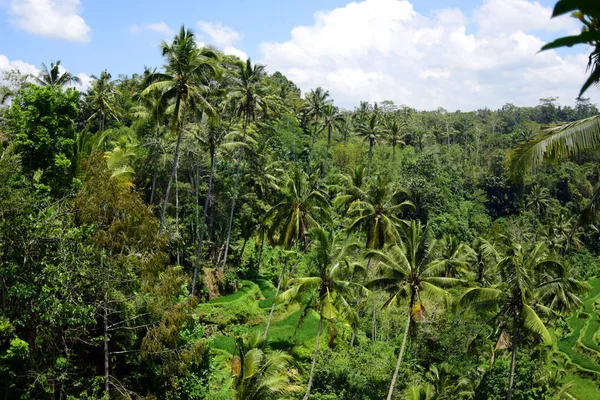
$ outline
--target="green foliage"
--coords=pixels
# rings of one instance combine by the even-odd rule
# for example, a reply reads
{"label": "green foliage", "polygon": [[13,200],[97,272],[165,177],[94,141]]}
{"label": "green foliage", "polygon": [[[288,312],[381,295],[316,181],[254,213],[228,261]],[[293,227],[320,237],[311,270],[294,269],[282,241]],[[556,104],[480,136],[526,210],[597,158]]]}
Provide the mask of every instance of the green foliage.
{"label": "green foliage", "polygon": [[7,115],[9,134],[16,152],[21,156],[23,171],[31,180],[38,170],[41,175],[35,179],[40,183],[46,185],[55,192],[64,192],[70,184],[72,177],[72,165],[74,153],[75,135],[74,121],[78,115],[79,101],[79,93],[71,88],[65,91],[50,85],[42,87],[32,85],[21,90],[14,100],[11,108]]}

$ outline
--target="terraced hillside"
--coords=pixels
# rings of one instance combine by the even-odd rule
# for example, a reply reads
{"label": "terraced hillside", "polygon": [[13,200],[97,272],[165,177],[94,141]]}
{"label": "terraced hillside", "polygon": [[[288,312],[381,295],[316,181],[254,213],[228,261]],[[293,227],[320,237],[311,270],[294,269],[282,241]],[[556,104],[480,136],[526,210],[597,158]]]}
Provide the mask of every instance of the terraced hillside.
{"label": "terraced hillside", "polygon": [[600,277],[589,281],[591,289],[584,301],[583,309],[566,320],[570,332],[563,333],[557,342],[554,354],[555,359],[564,365],[567,372],[564,382],[573,382],[573,387],[568,391],[579,400],[597,400],[600,396]]}

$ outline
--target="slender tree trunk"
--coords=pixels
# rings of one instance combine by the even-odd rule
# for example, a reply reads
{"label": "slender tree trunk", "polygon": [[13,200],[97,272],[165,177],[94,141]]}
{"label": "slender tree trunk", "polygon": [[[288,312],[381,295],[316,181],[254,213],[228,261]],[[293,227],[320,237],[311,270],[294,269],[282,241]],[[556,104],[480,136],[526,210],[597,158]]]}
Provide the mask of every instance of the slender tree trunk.
{"label": "slender tree trunk", "polygon": [[[108,289],[107,278],[105,278],[104,287],[104,293],[103,316],[103,342],[104,364],[104,388],[105,392],[109,397],[110,393],[110,369],[109,348],[108,325]],[[104,267],[103,262],[103,251],[101,251],[101,270],[103,271]]]}
{"label": "slender tree trunk", "polygon": [[174,177],[175,177],[178,162],[179,158],[179,154],[180,146],[183,134],[183,121],[180,121],[180,130],[177,141],[171,173],[167,186],[165,195],[165,199],[163,205],[160,219],[159,234],[162,234],[164,226],[164,222],[166,214],[167,206]]}
{"label": "slender tree trunk", "polygon": [[412,306],[413,301],[411,296],[411,300],[409,303],[406,326],[405,327],[404,336],[402,342],[400,351],[397,362],[388,394],[387,400],[392,400],[392,397],[397,379],[404,352],[408,334],[410,325],[411,318]]}
{"label": "slender tree trunk", "polygon": [[175,199],[176,211],[175,215],[176,229],[177,240],[176,255],[177,265],[180,265],[180,252],[179,229],[179,202],[178,179],[178,166],[176,163],[175,176]]}
{"label": "slender tree trunk", "polygon": [[372,340],[375,341],[376,341],[377,337],[376,332],[377,334],[377,330],[376,311],[376,300],[374,296],[372,303]]}
{"label": "slender tree trunk", "polygon": [[[234,186],[234,190],[231,203],[229,220],[228,227],[228,231],[225,248],[225,252],[223,261],[223,265],[222,269],[225,270],[226,266],[229,247],[231,237],[232,225],[238,186],[239,182],[241,167],[243,162],[244,152],[244,147],[242,147],[239,159],[239,163],[236,169],[236,176]],[[246,140],[247,126],[249,122],[249,115],[246,115],[244,120],[243,129],[243,143],[245,146]]]}
{"label": "slender tree trunk", "polygon": [[275,305],[275,301],[279,293],[281,286],[282,281],[286,271],[289,259],[289,256],[286,256],[284,263],[284,265],[281,272],[276,290],[273,300],[271,308],[266,327],[264,335],[265,340],[267,338],[274,311]]}
{"label": "slender tree trunk", "polygon": [[197,248],[196,253],[196,257],[193,276],[192,282],[191,293],[194,296],[196,292],[196,284],[198,275],[200,260],[202,253],[202,247],[206,224],[207,213],[210,206],[210,202],[212,193],[212,188],[215,171],[216,158],[211,153],[211,169],[209,179],[209,183],[204,205],[203,213],[200,230],[200,234]]}
{"label": "slender tree trunk", "polygon": [[507,395],[507,400],[511,400],[514,380],[514,376],[516,363],[516,353],[517,349],[518,333],[517,314],[515,313],[513,320],[512,348],[511,364],[510,371],[508,388]]}
{"label": "slender tree trunk", "polygon": [[371,162],[372,152],[373,144],[371,140],[369,142],[368,162],[368,176],[370,176]]}
{"label": "slender tree trunk", "polygon": [[245,249],[248,239],[249,238],[245,237],[243,243],[242,247],[240,251],[240,256],[243,256]]}
{"label": "slender tree trunk", "polygon": [[153,173],[152,186],[150,200],[150,204],[153,204],[154,197],[155,193],[157,176],[158,161],[159,141],[160,130],[160,126],[157,122],[157,126],[156,139],[154,156],[153,165]]}
{"label": "slender tree trunk", "polygon": [[310,146],[308,165],[308,169],[307,173],[310,174],[313,154],[314,145],[316,140],[316,129],[315,127],[315,132],[312,138],[311,147]]}
{"label": "slender tree trunk", "polygon": [[324,164],[322,176],[325,176],[327,168],[328,160],[328,156],[330,148],[331,140],[331,127],[328,127],[328,139]]}
{"label": "slender tree trunk", "polygon": [[396,145],[392,145],[393,149],[393,158],[392,156],[394,163],[395,161],[395,149]]}
{"label": "slender tree trunk", "polygon": [[260,271],[260,268],[262,261],[263,248],[264,246],[265,232],[262,232],[262,234],[259,252],[258,259],[257,272],[259,275]]}
{"label": "slender tree trunk", "polygon": [[321,332],[322,328],[323,318],[322,312],[319,320],[318,330],[317,332],[315,348],[312,361],[311,368],[308,385],[307,386],[307,390],[303,400],[308,400],[310,393],[312,385],[314,375],[314,371],[316,363],[316,360],[318,352]]}

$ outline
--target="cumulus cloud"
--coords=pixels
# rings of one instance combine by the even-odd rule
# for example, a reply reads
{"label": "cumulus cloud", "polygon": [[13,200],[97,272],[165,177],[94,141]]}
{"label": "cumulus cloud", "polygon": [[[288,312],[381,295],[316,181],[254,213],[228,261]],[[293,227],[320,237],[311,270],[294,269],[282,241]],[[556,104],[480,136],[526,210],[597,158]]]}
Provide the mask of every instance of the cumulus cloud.
{"label": "cumulus cloud", "polygon": [[162,34],[166,36],[172,36],[174,33],[166,23],[162,21],[161,22],[142,24],[143,25],[134,24],[129,27],[129,32],[133,34],[142,33],[140,32],[149,31]]}
{"label": "cumulus cloud", "polygon": [[[315,13],[313,25],[294,27],[289,40],[282,42],[265,42],[261,44],[262,61],[272,72],[279,70],[305,90],[319,86],[327,88],[340,106],[353,107],[361,100],[376,101],[390,100],[422,109],[431,109],[441,106],[450,110],[500,106],[508,102],[520,105],[535,105],[539,98],[551,95],[558,96],[562,102],[572,103],[585,79],[586,55],[561,56],[553,51],[537,53],[544,42],[538,35],[541,30],[559,35],[577,28],[577,22],[568,18],[550,20],[551,9],[528,0],[484,0],[476,10],[439,9],[426,16],[415,11],[411,2],[404,0],[364,0],[331,10]],[[590,93],[592,100],[600,99],[596,93]]]}
{"label": "cumulus cloud", "polygon": [[228,46],[223,49],[223,53],[227,55],[232,55],[236,56],[242,60],[243,61],[247,61],[248,57],[247,53],[232,46]]}
{"label": "cumulus cloud", "polygon": [[80,0],[11,0],[9,12],[13,16],[12,20],[18,27],[31,33],[51,38],[62,39],[78,43],[86,43],[90,41],[91,35],[91,30],[84,20],[79,14],[81,10],[81,4]]}
{"label": "cumulus cloud", "polygon": [[[5,72],[17,71],[22,76],[32,75],[37,76],[41,70],[33,65],[20,60],[15,60],[13,61],[9,60],[7,56],[0,54],[0,84],[3,84],[3,77]],[[75,75],[80,79],[81,83],[73,85],[78,91],[84,92],[88,90],[91,85],[92,78],[87,73],[80,73]],[[68,71],[61,64],[59,67],[60,74]],[[49,69],[51,64],[46,64]]]}
{"label": "cumulus cloud", "polygon": [[209,43],[221,48],[229,47],[233,45],[233,43],[240,39],[240,34],[232,28],[224,25],[220,22],[215,22],[199,21],[198,26],[204,35],[208,36],[209,40]]}

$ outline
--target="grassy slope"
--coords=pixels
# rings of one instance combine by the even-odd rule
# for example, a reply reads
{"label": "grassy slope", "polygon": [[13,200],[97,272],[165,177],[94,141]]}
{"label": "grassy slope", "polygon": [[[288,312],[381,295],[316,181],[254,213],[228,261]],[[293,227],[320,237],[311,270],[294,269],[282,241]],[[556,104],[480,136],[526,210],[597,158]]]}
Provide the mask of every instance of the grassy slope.
{"label": "grassy slope", "polygon": [[594,341],[594,335],[600,328],[600,321],[598,312],[595,308],[595,303],[600,297],[600,277],[589,281],[591,289],[584,301],[582,313],[586,314],[587,318],[581,318],[579,312],[567,319],[567,323],[572,330],[572,334],[568,337],[558,341],[555,349],[568,359],[566,367],[572,373],[564,378],[564,382],[573,382],[574,386],[568,391],[580,400],[594,400],[599,398],[600,389],[597,387],[600,380],[600,367],[599,358],[588,356],[600,350],[599,346]]}

